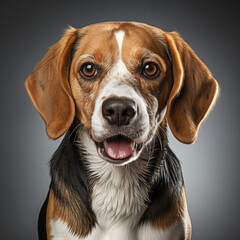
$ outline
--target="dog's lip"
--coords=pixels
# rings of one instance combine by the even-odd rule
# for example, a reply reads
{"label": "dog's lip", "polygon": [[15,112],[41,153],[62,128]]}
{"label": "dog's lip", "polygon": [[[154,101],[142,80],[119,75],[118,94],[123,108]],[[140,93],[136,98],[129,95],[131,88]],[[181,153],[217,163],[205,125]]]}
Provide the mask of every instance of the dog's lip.
{"label": "dog's lip", "polygon": [[[100,157],[109,162],[113,164],[121,164],[128,161],[129,160],[134,156],[136,156],[138,152],[142,149],[144,143],[139,143],[128,137],[124,135],[118,134],[114,135],[112,135],[108,137],[101,141],[94,141],[97,147],[98,153]],[[116,156],[109,154],[106,149],[107,145],[107,142],[115,138],[120,138],[118,137],[125,139],[128,143],[129,144],[127,153],[124,154],[120,156]],[[131,149],[130,151],[130,147],[131,145]]]}

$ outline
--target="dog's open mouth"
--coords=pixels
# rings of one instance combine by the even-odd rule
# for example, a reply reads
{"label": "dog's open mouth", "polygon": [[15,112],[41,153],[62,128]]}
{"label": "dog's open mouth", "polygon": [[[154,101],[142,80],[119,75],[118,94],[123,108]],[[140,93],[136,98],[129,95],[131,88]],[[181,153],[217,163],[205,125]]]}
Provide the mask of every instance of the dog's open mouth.
{"label": "dog's open mouth", "polygon": [[119,134],[114,136],[113,136],[106,139],[102,142],[98,143],[96,141],[97,149],[98,147],[98,152],[101,157],[109,162],[116,164],[121,164],[128,161],[129,159],[134,157],[138,155],[136,154],[142,149],[143,145],[142,143],[137,143],[133,140],[125,136]]}

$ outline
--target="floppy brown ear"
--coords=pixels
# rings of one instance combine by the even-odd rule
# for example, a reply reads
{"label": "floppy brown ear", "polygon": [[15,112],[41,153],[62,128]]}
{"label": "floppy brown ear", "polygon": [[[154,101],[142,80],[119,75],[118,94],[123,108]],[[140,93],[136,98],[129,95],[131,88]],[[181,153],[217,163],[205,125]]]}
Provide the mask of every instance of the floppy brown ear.
{"label": "floppy brown ear", "polygon": [[168,105],[167,116],[169,125],[174,136],[180,141],[184,143],[191,143],[195,141],[201,123],[213,105],[218,94],[218,84],[207,67],[197,56],[185,41],[176,32],[166,33],[166,39],[172,60],[173,75],[174,81],[170,95]]}
{"label": "floppy brown ear", "polygon": [[72,48],[77,38],[77,31],[72,28],[67,30],[63,37],[56,44],[52,46],[42,60],[37,65],[33,71],[26,80],[25,84],[28,92],[34,105],[41,115],[45,122],[48,136],[55,139],[61,136],[70,126],[73,121],[75,113],[75,107],[69,83],[69,72]]}

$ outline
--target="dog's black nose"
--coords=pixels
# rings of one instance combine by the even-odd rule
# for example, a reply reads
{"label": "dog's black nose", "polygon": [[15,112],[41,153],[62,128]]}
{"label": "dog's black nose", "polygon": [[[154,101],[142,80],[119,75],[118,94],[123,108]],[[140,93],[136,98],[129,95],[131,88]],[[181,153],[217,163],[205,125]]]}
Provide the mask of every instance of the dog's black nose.
{"label": "dog's black nose", "polygon": [[119,127],[123,125],[128,125],[130,121],[135,115],[137,110],[136,108],[136,104],[131,100],[123,98],[112,98],[105,100],[102,105],[102,113],[103,117],[107,120],[109,124],[118,126]]}

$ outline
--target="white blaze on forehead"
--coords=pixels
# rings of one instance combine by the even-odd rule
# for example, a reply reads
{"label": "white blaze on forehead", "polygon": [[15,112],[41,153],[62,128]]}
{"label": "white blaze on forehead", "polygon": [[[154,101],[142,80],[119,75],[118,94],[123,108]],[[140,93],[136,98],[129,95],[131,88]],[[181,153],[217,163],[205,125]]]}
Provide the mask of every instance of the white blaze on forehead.
{"label": "white blaze on forehead", "polygon": [[121,30],[117,32],[115,32],[115,36],[118,44],[120,56],[121,58],[121,55],[122,45],[125,33],[125,32]]}

